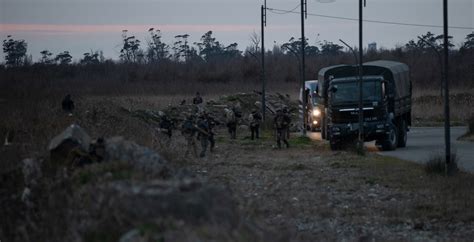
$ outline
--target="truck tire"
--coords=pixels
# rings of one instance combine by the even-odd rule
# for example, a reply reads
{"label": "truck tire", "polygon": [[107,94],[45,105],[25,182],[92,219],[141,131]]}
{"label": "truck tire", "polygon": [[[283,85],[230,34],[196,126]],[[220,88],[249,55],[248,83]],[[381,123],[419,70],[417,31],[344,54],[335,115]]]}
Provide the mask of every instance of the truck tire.
{"label": "truck tire", "polygon": [[388,151],[395,150],[398,144],[398,139],[399,135],[398,134],[397,127],[394,125],[390,125],[390,128],[389,133],[384,141],[380,142],[381,143],[381,147],[383,151]]}
{"label": "truck tire", "polygon": [[401,147],[406,147],[407,139],[407,125],[405,120],[401,120],[400,125],[398,131],[399,129],[398,145],[396,146]]}

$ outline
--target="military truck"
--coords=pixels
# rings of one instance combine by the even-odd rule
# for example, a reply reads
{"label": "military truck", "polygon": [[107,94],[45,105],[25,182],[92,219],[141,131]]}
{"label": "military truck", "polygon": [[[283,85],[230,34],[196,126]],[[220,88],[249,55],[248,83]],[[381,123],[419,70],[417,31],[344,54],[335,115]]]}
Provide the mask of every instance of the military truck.
{"label": "military truck", "polygon": [[[376,141],[376,145],[383,150],[393,150],[399,147],[405,147],[407,142],[407,132],[411,123],[411,107],[412,85],[409,75],[409,69],[407,65],[399,62],[384,60],[363,63],[363,137],[364,141]],[[344,145],[357,139],[359,130],[359,78],[357,65],[337,65],[321,69],[318,75],[319,84],[318,95],[324,108],[322,112],[321,137],[330,141],[331,149],[341,149]]]}
{"label": "military truck", "polygon": [[318,84],[318,80],[309,80],[305,82],[305,90],[304,94],[306,97],[305,101],[300,97],[300,101],[305,104],[303,106],[307,114],[306,116],[307,120],[307,130],[310,130],[314,132],[321,128],[321,111],[323,107],[321,103],[320,104],[320,99],[318,95],[318,90],[319,86]]}

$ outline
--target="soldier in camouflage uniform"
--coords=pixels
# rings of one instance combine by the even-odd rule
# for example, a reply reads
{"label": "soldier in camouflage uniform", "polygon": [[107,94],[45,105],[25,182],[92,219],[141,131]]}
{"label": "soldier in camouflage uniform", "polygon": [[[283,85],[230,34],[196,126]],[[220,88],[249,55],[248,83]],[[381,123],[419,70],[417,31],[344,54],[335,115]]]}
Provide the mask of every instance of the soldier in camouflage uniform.
{"label": "soldier in camouflage uniform", "polygon": [[236,114],[235,114],[234,110],[225,108],[227,109],[224,109],[225,113],[226,121],[226,125],[228,129],[229,134],[231,139],[236,139],[237,120]]}
{"label": "soldier in camouflage uniform", "polygon": [[199,117],[196,128],[197,129],[198,135],[197,137],[201,144],[201,150],[200,157],[204,157],[206,152],[209,141],[210,135],[209,123],[204,114],[203,114],[199,116]]}
{"label": "soldier in camouflage uniform", "polygon": [[254,140],[254,138],[259,139],[259,128],[262,121],[262,117],[260,113],[256,110],[255,108],[249,116],[249,125],[251,133],[251,140]]}
{"label": "soldier in camouflage uniform", "polygon": [[289,116],[284,114],[281,109],[278,109],[276,115],[274,119],[274,127],[276,131],[277,145],[280,150],[281,148],[281,142],[282,140],[285,144],[288,149],[289,148],[289,144],[287,140],[287,135],[289,124],[291,120],[290,120]]}
{"label": "soldier in camouflage uniform", "polygon": [[197,151],[195,139],[196,130],[195,126],[194,117],[193,115],[187,115],[186,119],[183,123],[182,128],[182,133],[186,140],[187,144],[186,152],[185,155],[188,156],[191,150],[192,150],[195,157],[197,157]]}
{"label": "soldier in camouflage uniform", "polygon": [[169,119],[167,115],[163,115],[161,118],[159,125],[160,129],[161,132],[167,135],[170,140],[172,135],[173,124],[172,120]]}
{"label": "soldier in camouflage uniform", "polygon": [[204,118],[207,120],[209,133],[208,134],[208,138],[210,145],[210,152],[213,152],[215,147],[215,137],[214,139],[215,134],[213,130],[213,128],[217,125],[219,125],[219,122],[214,118],[206,112],[204,112]]}

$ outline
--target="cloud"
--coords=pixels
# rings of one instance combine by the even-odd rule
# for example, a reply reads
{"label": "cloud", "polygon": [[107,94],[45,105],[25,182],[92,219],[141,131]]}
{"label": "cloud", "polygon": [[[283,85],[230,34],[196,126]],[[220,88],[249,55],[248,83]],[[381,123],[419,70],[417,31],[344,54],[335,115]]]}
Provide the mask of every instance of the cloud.
{"label": "cloud", "polygon": [[[159,29],[164,32],[197,32],[201,33],[210,30],[218,32],[250,32],[261,27],[257,25],[234,25],[230,24],[216,25],[192,25],[188,24],[182,25],[174,25],[166,24],[162,25],[158,24],[126,25],[81,25],[59,24],[0,24],[0,32],[9,33],[13,33],[17,32],[26,33],[47,34],[56,33],[60,34],[75,33],[81,34],[86,33],[116,33],[126,29],[130,32],[145,32],[152,27],[156,29]],[[279,26],[271,26],[271,30],[280,30],[297,28],[297,26],[287,25],[281,25]]]}
{"label": "cloud", "polygon": [[[185,24],[161,24],[119,25],[82,25],[60,24],[0,24],[0,33],[9,34],[25,33],[37,35],[49,35],[100,34],[120,33],[123,30],[128,30],[129,33],[144,33],[150,28],[160,29],[164,33],[168,32],[185,33],[197,33],[201,34],[210,30],[214,32],[219,32],[250,33],[256,31],[260,32],[260,25],[236,25],[232,24],[210,25],[205,25],[199,24],[195,25]],[[266,31],[280,31],[299,30],[299,25],[274,25],[266,27]]]}

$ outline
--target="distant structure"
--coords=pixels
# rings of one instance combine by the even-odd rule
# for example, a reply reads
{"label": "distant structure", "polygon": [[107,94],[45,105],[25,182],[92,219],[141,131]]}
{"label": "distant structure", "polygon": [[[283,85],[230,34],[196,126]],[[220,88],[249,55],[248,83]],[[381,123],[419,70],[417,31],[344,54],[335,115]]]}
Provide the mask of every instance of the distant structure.
{"label": "distant structure", "polygon": [[376,42],[371,42],[373,43],[369,43],[368,46],[368,52],[373,52],[377,51],[377,46]]}

